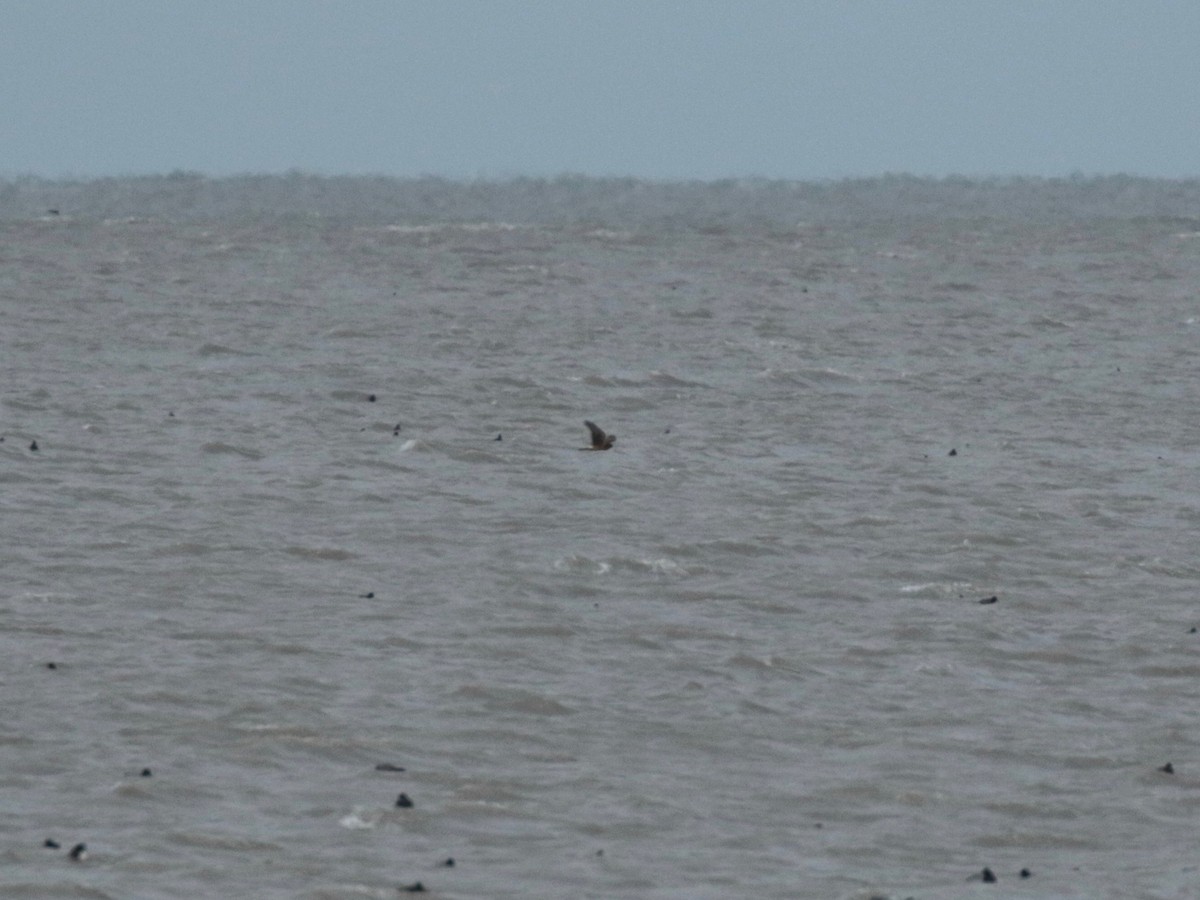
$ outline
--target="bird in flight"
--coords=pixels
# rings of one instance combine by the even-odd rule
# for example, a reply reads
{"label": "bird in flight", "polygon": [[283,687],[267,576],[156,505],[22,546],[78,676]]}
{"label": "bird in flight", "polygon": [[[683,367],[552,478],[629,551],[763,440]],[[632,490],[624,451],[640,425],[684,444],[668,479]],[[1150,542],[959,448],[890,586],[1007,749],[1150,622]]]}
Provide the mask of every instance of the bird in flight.
{"label": "bird in flight", "polygon": [[585,424],[588,428],[591,436],[592,446],[583,448],[580,450],[588,450],[599,451],[611,449],[616,439],[615,435],[608,435],[594,423],[590,421],[585,421]]}

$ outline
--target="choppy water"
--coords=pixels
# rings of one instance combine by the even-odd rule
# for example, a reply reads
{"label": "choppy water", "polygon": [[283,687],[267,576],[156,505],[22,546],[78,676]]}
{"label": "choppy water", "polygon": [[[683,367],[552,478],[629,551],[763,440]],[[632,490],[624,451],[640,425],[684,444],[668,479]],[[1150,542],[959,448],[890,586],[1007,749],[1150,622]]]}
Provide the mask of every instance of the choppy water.
{"label": "choppy water", "polygon": [[[439,897],[729,898],[1193,897],[1200,889],[1194,827],[1200,804],[1200,664],[1197,331],[1200,240],[1196,222],[1148,217],[1051,224],[1010,220],[866,219],[765,230],[565,228],[75,219],[66,214],[4,223],[0,255],[0,670],[3,680],[0,895],[17,898],[390,897],[417,881]],[[611,453],[581,453],[588,417],[619,436]],[[65,851],[81,841],[90,855],[76,864]],[[987,865],[1000,884],[968,880]]]}

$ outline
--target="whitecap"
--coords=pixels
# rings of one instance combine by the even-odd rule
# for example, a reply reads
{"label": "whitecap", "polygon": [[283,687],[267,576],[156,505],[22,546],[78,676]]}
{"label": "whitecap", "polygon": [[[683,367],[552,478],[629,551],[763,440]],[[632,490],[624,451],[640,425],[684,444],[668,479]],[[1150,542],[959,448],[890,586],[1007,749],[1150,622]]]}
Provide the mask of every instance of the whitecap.
{"label": "whitecap", "polygon": [[356,806],[352,812],[339,820],[339,825],[350,830],[363,830],[375,828],[380,819],[380,814],[376,811],[368,812],[361,807]]}

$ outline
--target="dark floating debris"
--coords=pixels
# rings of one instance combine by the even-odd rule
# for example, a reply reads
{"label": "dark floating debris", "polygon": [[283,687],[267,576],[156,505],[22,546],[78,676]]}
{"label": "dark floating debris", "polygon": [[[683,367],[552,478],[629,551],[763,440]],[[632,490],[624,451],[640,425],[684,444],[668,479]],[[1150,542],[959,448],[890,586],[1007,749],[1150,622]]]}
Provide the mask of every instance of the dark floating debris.
{"label": "dark floating debris", "polygon": [[140,777],[147,778],[152,777],[152,770],[148,767],[143,769],[139,772]]}
{"label": "dark floating debris", "polygon": [[445,860],[442,865],[445,867],[454,867],[456,864],[454,858],[450,857]]}
{"label": "dark floating debris", "polygon": [[53,849],[60,849],[61,845],[55,840],[51,838],[46,838],[43,844],[43,847]]}
{"label": "dark floating debris", "polygon": [[415,893],[426,892],[426,889],[422,882],[418,881],[403,887],[400,889],[405,892]]}
{"label": "dark floating debris", "polygon": [[69,856],[72,861],[83,861],[87,856],[87,847],[85,843],[78,843],[69,851]]}
{"label": "dark floating debris", "polygon": [[1166,774],[1174,774],[1175,771],[1172,762],[1168,762],[1157,770]]}
{"label": "dark floating debris", "polygon": [[374,599],[375,595],[374,592],[367,592],[369,593],[358,595],[364,599]]}
{"label": "dark floating debris", "polygon": [[503,440],[502,435],[502,433],[498,433],[498,434],[494,440],[495,441],[501,441]]}
{"label": "dark floating debris", "polygon": [[36,440],[31,442],[29,449],[33,452],[37,452],[39,449],[39,447]]}
{"label": "dark floating debris", "polygon": [[994,604],[998,602],[998,595],[994,595],[989,597],[981,599],[978,602],[983,605]]}
{"label": "dark floating debris", "polygon": [[401,423],[397,423],[394,427],[393,432],[393,436],[398,436],[401,430]]}
{"label": "dark floating debris", "polygon": [[385,762],[376,765],[374,770],[384,772],[404,772],[407,770],[404,767],[390,763]]}
{"label": "dark floating debris", "polygon": [[1198,633],[1199,629],[1195,626],[1193,626],[1189,631],[1189,633],[1193,634]]}
{"label": "dark floating debris", "polygon": [[969,876],[968,881],[981,881],[984,883],[996,883],[998,879],[994,872],[988,867],[984,867],[980,872]]}
{"label": "dark floating debris", "polygon": [[415,804],[408,796],[406,793],[401,793],[396,800],[395,806],[399,808],[412,808]]}
{"label": "dark floating debris", "polygon": [[1027,868],[1022,868],[1019,874],[1020,878],[1025,879],[1032,877],[1032,872]]}
{"label": "dark floating debris", "polygon": [[957,456],[957,451],[954,447],[949,451],[948,456]]}
{"label": "dark floating debris", "polygon": [[368,397],[368,402],[376,402],[376,398],[377,399],[375,394],[370,394]]}
{"label": "dark floating debris", "polygon": [[45,666],[47,669],[54,670],[58,669],[57,663],[52,661],[46,663]]}

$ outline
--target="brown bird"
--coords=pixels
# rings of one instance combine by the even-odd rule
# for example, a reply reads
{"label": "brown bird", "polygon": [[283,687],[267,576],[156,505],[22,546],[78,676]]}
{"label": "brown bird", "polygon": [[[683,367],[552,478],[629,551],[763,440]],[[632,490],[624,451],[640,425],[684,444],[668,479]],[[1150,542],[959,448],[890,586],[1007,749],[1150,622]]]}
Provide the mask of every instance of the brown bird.
{"label": "brown bird", "polygon": [[615,435],[608,435],[594,423],[590,421],[584,421],[591,435],[592,443],[591,447],[579,448],[583,450],[601,451],[611,449],[616,439]]}

